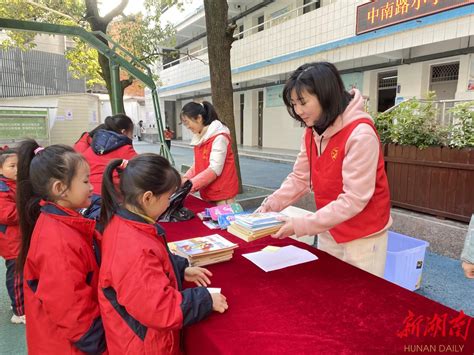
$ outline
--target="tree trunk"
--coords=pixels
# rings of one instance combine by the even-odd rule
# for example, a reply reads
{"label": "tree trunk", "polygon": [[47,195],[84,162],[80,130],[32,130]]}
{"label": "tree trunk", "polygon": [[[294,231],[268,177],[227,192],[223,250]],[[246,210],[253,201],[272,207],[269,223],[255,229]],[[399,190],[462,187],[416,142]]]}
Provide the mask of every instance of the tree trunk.
{"label": "tree trunk", "polygon": [[[98,15],[97,4],[97,0],[90,0],[86,2],[87,14],[86,18],[91,27],[91,31],[100,31],[106,34],[107,32],[107,28],[109,24],[117,14],[121,13],[124,7],[128,4],[128,0],[122,0],[119,6],[110,14],[105,17],[101,17]],[[111,91],[112,93],[111,77],[109,59],[100,53],[98,53],[98,61],[101,68],[101,75],[105,82],[110,99],[112,99]],[[126,80],[121,80],[120,84],[121,90],[121,96],[118,98],[119,112],[125,113],[123,99],[124,91],[126,87],[130,86],[133,81],[131,78]],[[102,37],[96,36],[97,38],[108,46],[108,41]]]}
{"label": "tree trunk", "polygon": [[235,28],[235,24],[228,25],[228,5],[226,0],[204,0],[204,4],[208,45],[208,51],[212,100],[219,117],[225,125],[229,128],[231,136],[236,168],[239,181],[239,192],[242,192],[242,184],[239,159],[236,138],[233,102],[233,91],[231,74],[230,53],[231,47],[234,40],[233,35]]}

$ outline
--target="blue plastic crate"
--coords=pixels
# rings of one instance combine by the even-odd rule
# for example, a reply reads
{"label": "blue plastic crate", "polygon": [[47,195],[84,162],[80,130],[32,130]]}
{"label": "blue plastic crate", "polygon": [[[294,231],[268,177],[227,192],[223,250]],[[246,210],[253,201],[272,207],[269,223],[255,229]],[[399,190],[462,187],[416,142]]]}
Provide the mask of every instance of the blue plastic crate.
{"label": "blue plastic crate", "polygon": [[388,233],[388,240],[387,257],[384,278],[389,281],[407,289],[413,291],[420,288],[421,284],[423,267],[426,248],[430,245],[428,242],[390,231]]}

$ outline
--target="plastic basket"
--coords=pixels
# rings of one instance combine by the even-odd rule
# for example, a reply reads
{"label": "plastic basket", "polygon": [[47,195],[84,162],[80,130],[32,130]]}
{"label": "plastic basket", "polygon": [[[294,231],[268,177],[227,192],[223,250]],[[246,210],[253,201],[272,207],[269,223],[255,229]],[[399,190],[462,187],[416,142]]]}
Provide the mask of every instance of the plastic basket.
{"label": "plastic basket", "polygon": [[430,245],[428,242],[394,232],[388,231],[388,238],[387,257],[384,277],[385,279],[409,290],[413,291],[420,288],[421,284],[423,267],[426,248]]}

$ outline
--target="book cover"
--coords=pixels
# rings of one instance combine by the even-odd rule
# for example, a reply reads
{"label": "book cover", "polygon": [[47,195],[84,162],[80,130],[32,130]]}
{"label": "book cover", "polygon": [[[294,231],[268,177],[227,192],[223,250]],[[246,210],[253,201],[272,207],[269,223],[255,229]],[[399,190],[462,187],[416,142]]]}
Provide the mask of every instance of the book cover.
{"label": "book cover", "polygon": [[248,226],[255,226],[270,225],[281,224],[282,222],[277,220],[277,217],[283,217],[282,213],[274,212],[268,212],[264,213],[241,214],[237,215],[235,219],[236,221]]}
{"label": "book cover", "polygon": [[240,204],[236,203],[232,203],[234,204],[224,204],[209,208],[206,208],[205,212],[209,215],[212,220],[217,221],[219,215],[223,215],[241,213],[243,210]]}

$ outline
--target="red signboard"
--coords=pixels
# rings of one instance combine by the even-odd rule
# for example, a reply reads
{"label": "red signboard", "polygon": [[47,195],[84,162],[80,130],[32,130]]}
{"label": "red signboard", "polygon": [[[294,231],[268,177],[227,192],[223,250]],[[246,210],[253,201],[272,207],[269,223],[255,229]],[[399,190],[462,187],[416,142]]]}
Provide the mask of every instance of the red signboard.
{"label": "red signboard", "polygon": [[440,12],[457,7],[474,4],[474,0],[377,0],[358,6],[357,9],[356,34],[360,34],[417,18]]}

